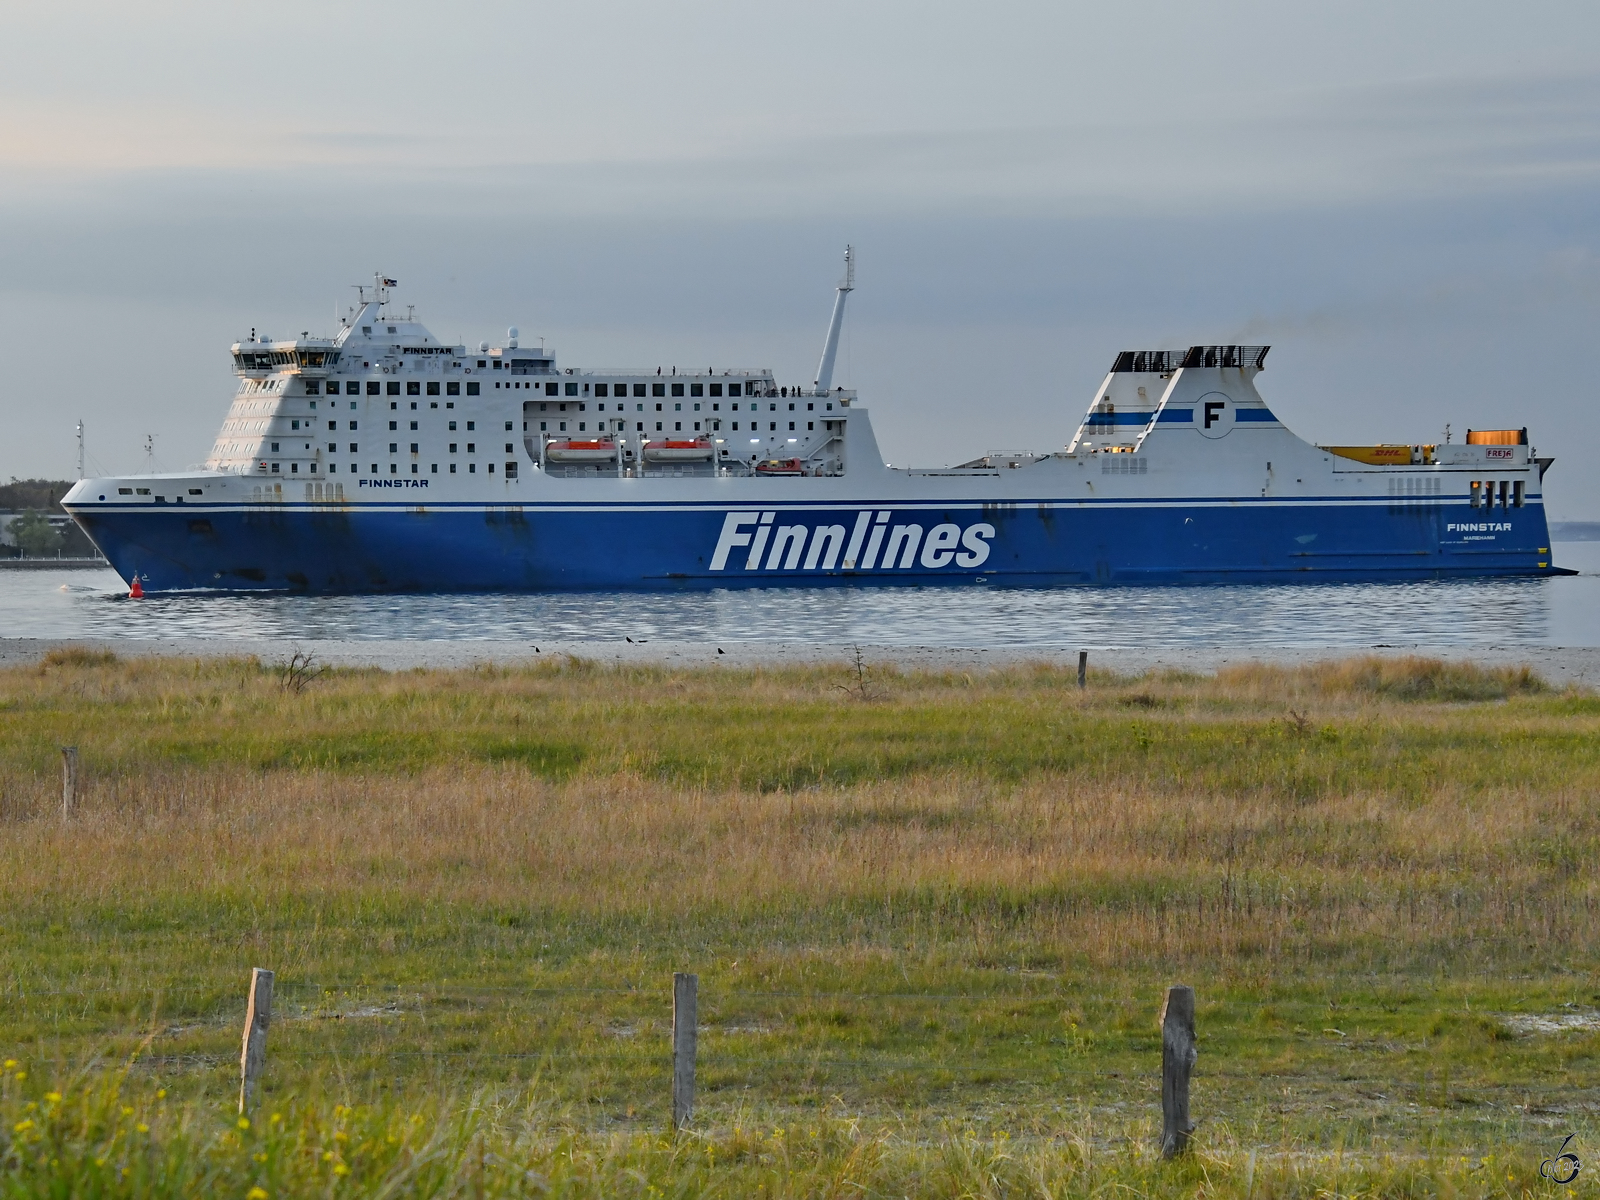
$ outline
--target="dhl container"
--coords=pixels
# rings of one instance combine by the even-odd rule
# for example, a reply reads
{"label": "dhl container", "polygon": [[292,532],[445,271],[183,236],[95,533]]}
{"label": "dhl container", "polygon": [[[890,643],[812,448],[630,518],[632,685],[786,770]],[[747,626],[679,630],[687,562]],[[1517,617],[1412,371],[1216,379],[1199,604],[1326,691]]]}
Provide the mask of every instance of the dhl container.
{"label": "dhl container", "polygon": [[1422,448],[1408,445],[1379,445],[1377,446],[1323,446],[1321,449],[1344,458],[1370,465],[1410,465],[1421,457],[1414,459],[1414,453]]}
{"label": "dhl container", "polygon": [[1466,441],[1469,445],[1528,445],[1527,429],[1525,427],[1519,430],[1468,430]]}

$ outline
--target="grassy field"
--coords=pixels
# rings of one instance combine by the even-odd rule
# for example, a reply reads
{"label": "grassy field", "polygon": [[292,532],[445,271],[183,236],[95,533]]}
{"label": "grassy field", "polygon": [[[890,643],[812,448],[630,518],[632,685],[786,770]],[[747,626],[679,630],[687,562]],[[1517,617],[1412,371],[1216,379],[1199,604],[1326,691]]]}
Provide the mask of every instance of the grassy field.
{"label": "grassy field", "polygon": [[[69,651],[0,682],[0,1194],[969,1195],[1559,1195],[1592,1191],[1592,1168],[1565,1189],[1538,1178],[1538,1166],[1573,1131],[1581,1154],[1600,1129],[1600,898],[1597,887],[1600,698],[1548,689],[1531,675],[1406,659],[1124,678],[1037,669],[968,674],[689,671],[600,669],[573,661],[508,672],[331,672],[306,682],[254,661],[126,660]],[[1196,1154],[1179,1166],[1155,1162],[1161,992],[1180,980],[1199,992]],[[673,970],[700,974],[700,1102],[691,1132],[668,1137],[667,1043]],[[264,1104],[247,1129],[236,1125],[239,1032],[249,967],[278,972]],[[59,746],[81,749],[81,803],[62,823]]]}

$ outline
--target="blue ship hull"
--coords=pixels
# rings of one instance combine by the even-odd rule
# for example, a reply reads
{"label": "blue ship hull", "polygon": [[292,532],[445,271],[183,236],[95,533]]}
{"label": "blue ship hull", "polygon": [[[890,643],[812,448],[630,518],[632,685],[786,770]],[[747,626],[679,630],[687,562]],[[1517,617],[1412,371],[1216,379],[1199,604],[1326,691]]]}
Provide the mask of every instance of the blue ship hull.
{"label": "blue ship hull", "polygon": [[[125,580],[137,575],[146,591],[203,589],[326,592],[709,588],[867,584],[1051,586],[1406,579],[1571,574],[1552,564],[1543,504],[1487,514],[1464,503],[1417,505],[1376,500],[1292,502],[1246,498],[1139,503],[1009,499],[1002,503],[899,500],[883,503],[577,505],[333,505],[88,507],[74,514]],[[870,524],[880,545],[847,549],[844,539]],[[1463,530],[1493,530],[1490,536],[1463,535]]]}

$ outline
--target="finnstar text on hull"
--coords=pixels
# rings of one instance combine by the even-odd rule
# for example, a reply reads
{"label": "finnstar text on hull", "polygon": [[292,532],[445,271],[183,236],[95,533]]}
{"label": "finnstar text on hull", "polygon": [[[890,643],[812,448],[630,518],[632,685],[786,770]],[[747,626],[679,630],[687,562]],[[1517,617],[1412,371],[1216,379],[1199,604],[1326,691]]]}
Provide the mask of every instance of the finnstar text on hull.
{"label": "finnstar text on hull", "polygon": [[1524,430],[1470,431],[1465,444],[1309,445],[1280,423],[1255,387],[1267,347],[1211,346],[1119,353],[1065,450],[983,456],[953,468],[888,468],[858,394],[832,385],[833,360],[852,279],[848,255],[818,371],[810,385],[787,385],[766,369],[588,369],[559,366],[551,351],[521,346],[514,328],[502,346],[446,344],[387,305],[394,281],[379,277],[331,338],[251,338],[232,347],[238,389],[207,464],[190,472],[81,480],[63,503],[123,577],[150,592],[191,589],[353,591],[804,586],[848,584],[1123,584],[1568,574],[1553,564],[1540,483],[1551,459],[1534,457]]}

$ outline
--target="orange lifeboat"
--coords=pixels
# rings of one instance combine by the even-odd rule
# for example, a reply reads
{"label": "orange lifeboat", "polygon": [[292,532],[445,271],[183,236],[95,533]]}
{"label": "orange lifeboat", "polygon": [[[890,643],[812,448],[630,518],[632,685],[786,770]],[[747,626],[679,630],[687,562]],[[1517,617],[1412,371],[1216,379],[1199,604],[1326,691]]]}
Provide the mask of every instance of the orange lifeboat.
{"label": "orange lifeboat", "polygon": [[579,440],[566,439],[547,443],[544,455],[548,461],[565,463],[604,462],[614,461],[617,453],[616,441],[609,439]]}
{"label": "orange lifeboat", "polygon": [[797,458],[788,459],[771,459],[762,461],[757,464],[755,470],[759,475],[784,476],[801,476],[805,474],[803,462]]}
{"label": "orange lifeboat", "polygon": [[713,445],[709,438],[677,440],[670,439],[647,442],[643,449],[643,457],[649,462],[688,462],[709,461],[713,456]]}

